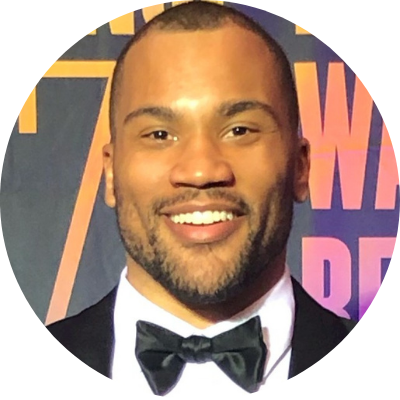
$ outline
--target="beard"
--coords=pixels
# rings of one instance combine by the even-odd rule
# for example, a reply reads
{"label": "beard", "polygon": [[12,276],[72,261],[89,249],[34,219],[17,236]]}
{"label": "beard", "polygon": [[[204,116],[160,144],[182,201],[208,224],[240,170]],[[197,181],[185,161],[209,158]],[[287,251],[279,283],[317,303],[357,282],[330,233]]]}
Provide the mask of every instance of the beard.
{"label": "beard", "polygon": [[[121,195],[121,191],[116,187],[116,209],[121,238],[129,257],[139,265],[155,280],[180,301],[188,305],[196,306],[222,303],[233,298],[249,287],[269,268],[272,272],[277,258],[285,250],[292,224],[293,208],[291,179],[279,179],[275,187],[270,190],[262,209],[257,211],[240,196],[222,188],[212,188],[203,190],[189,189],[172,198],[156,200],[145,217],[139,216],[137,204]],[[224,258],[219,255],[219,250],[224,247],[224,242],[212,244],[197,244],[186,248],[172,240],[163,240],[157,218],[162,208],[205,196],[210,200],[222,199],[236,205],[248,219],[248,233],[240,246],[235,246],[229,256]],[[138,230],[133,228],[135,222],[147,227],[141,235]]]}

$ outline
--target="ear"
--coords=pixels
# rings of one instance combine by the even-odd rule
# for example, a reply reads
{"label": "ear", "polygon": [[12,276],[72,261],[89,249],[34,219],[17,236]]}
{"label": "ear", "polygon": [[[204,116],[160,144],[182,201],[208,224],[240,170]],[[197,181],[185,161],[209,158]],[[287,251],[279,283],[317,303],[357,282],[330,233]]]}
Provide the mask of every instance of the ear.
{"label": "ear", "polygon": [[310,146],[308,140],[304,138],[300,138],[297,143],[295,172],[294,176],[293,189],[294,200],[297,202],[304,202],[308,198],[309,194],[309,183],[310,161]]}
{"label": "ear", "polygon": [[115,207],[116,202],[114,190],[114,182],[113,159],[113,152],[114,148],[112,143],[107,143],[103,148],[103,164],[105,180],[105,203],[111,208]]}

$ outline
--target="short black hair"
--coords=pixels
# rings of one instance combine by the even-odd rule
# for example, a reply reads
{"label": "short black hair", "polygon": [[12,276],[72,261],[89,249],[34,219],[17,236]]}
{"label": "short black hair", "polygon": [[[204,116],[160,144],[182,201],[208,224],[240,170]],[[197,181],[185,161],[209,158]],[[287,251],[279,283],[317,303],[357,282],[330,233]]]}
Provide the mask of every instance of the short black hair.
{"label": "short black hair", "polygon": [[118,94],[119,84],[119,78],[122,70],[124,58],[132,46],[146,36],[152,30],[176,32],[177,31],[192,31],[211,30],[219,28],[229,23],[232,23],[254,33],[262,39],[269,49],[274,55],[278,64],[281,68],[281,83],[288,102],[290,125],[295,133],[297,133],[299,118],[298,102],[296,89],[289,61],[281,46],[255,21],[246,15],[231,7],[205,1],[191,1],[193,2],[183,3],[166,10],[152,19],[140,29],[125,46],[119,56],[113,73],[112,82],[110,104],[110,123],[111,139],[115,139],[115,120],[114,122],[116,98]]}

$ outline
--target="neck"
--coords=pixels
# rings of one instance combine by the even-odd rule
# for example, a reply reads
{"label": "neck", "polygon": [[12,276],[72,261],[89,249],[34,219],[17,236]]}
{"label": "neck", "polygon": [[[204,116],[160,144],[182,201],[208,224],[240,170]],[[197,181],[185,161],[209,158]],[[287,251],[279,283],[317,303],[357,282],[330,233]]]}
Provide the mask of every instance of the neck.
{"label": "neck", "polygon": [[273,265],[266,269],[254,283],[242,291],[235,297],[224,302],[216,304],[198,306],[188,305],[180,301],[157,282],[139,265],[129,258],[127,262],[128,268],[127,278],[131,285],[142,295],[152,302],[166,311],[199,329],[204,329],[216,323],[230,318],[248,307],[255,302],[273,288],[283,275],[285,267],[285,255],[284,253],[276,259]]}

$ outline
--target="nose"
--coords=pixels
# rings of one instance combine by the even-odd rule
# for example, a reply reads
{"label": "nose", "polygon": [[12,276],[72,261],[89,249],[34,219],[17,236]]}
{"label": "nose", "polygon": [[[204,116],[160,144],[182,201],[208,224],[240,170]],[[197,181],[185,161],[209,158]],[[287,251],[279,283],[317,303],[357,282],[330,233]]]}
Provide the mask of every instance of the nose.
{"label": "nose", "polygon": [[216,187],[227,187],[233,184],[235,179],[232,167],[226,158],[222,155],[221,147],[213,138],[203,137],[195,137],[188,139],[185,145],[181,146],[179,156],[170,172],[170,182],[175,187],[189,187],[201,189]]}

